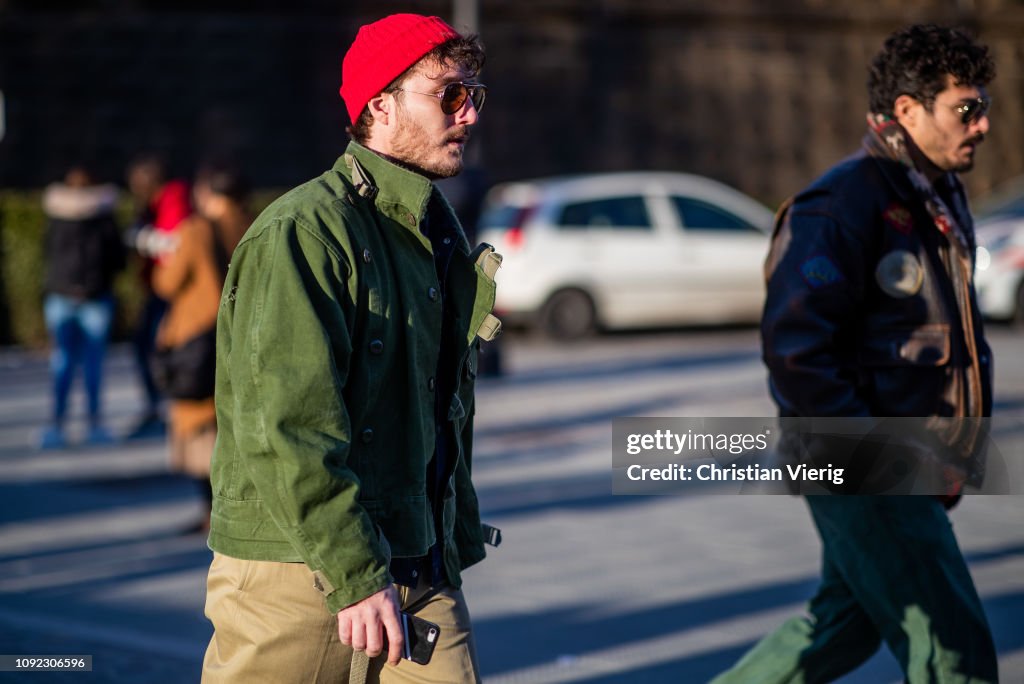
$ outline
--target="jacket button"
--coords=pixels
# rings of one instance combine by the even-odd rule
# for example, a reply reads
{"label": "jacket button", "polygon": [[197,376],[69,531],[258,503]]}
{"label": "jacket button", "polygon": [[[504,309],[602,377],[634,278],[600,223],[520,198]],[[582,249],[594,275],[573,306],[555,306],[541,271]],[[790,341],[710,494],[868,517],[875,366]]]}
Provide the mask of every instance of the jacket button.
{"label": "jacket button", "polygon": [[435,287],[430,287],[427,292],[428,298],[432,301],[436,301],[438,297],[438,291]]}
{"label": "jacket button", "polygon": [[372,354],[377,355],[381,354],[384,350],[384,344],[380,339],[375,339],[370,342],[369,346],[369,350]]}
{"label": "jacket button", "polygon": [[372,257],[371,253],[369,249],[364,249],[362,253],[362,258],[365,263],[369,263],[372,261]]}
{"label": "jacket button", "polygon": [[410,213],[406,214],[406,219],[410,226],[415,226],[416,224],[416,218],[414,214]]}
{"label": "jacket button", "polygon": [[370,428],[366,428],[360,433],[361,441],[365,444],[371,443],[374,437],[374,431]]}
{"label": "jacket button", "polygon": [[436,382],[434,377],[430,377],[427,382],[427,386],[429,391],[433,392],[435,390],[436,386]]}

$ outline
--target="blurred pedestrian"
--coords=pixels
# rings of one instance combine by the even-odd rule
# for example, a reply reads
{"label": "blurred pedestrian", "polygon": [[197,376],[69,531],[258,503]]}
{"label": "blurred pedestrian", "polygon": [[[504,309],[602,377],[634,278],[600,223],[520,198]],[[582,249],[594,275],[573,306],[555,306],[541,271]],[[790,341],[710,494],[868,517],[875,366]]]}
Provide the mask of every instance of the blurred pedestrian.
{"label": "blurred pedestrian", "polygon": [[[976,147],[989,131],[987,85],[995,75],[988,49],[958,30],[918,24],[892,34],[870,69],[868,130],[859,153],[839,163],[780,210],[767,262],[767,297],[761,330],[772,395],[784,417],[949,417],[968,427],[991,412],[991,357],[983,333],[972,284],[974,245],[973,224],[958,173],[972,169]],[[867,660],[884,640],[910,682],[996,682],[996,655],[987,618],[945,511],[959,500],[955,489],[942,496],[810,496],[806,499],[823,545],[822,581],[805,617],[792,617],[714,682],[831,682]],[[935,432],[935,444],[945,444],[947,434]]]}
{"label": "blurred pedestrian", "polygon": [[53,412],[51,424],[43,430],[39,442],[40,448],[59,448],[66,445],[65,425],[70,391],[77,366],[82,365],[86,393],[89,427],[86,440],[92,444],[104,444],[112,441],[102,421],[102,388],[103,364],[115,308],[115,300],[112,287],[115,276],[125,266],[125,252],[114,214],[118,193],[115,185],[98,185],[88,169],[80,165],[70,168],[62,182],[51,184],[44,192],[43,205],[48,222],[45,244],[46,269],[44,315],[52,346],[51,365],[53,376]]}
{"label": "blurred pedestrian", "polygon": [[161,436],[164,431],[164,422],[160,412],[161,394],[153,379],[149,364],[158,328],[167,308],[166,302],[152,290],[152,272],[162,255],[174,246],[174,234],[180,223],[192,213],[188,183],[182,180],[169,178],[166,163],[161,156],[153,153],[144,153],[133,160],[128,169],[128,185],[137,205],[137,216],[129,234],[129,242],[142,260],[140,275],[145,296],[133,339],[137,370],[143,391],[145,407],[128,434],[129,438]]}
{"label": "blurred pedestrian", "polygon": [[[220,430],[212,466],[214,503],[209,542],[215,556],[209,573],[206,613],[216,628],[204,661],[204,682],[272,681],[343,682],[367,672],[370,682],[475,682],[479,677],[469,613],[460,586],[463,569],[485,558],[484,543],[497,532],[482,526],[470,476],[475,362],[478,339],[495,334],[493,273],[500,261],[491,249],[471,249],[452,210],[432,181],[461,172],[464,147],[484,103],[485,88],[476,80],[485,55],[475,36],[463,37],[438,18],[399,13],[362,27],[343,60],[341,94],[351,119],[352,142],[330,171],[284,195],[258,217],[232,258],[218,323],[217,419]],[[400,661],[405,644],[400,609],[440,627],[419,643],[435,647],[428,666]]]}
{"label": "blurred pedestrian", "polygon": [[[152,276],[153,292],[169,304],[158,331],[156,349],[177,348],[214,328],[230,256],[251,222],[247,207],[248,185],[238,170],[228,165],[212,164],[200,169],[194,181],[193,190],[196,212],[182,223],[175,232],[175,247],[156,263]],[[165,388],[169,395],[169,447],[171,468],[195,479],[203,498],[204,514],[198,529],[208,529],[212,494],[209,480],[210,464],[217,432],[213,392],[213,379],[211,374],[208,395],[176,399],[171,388]]]}

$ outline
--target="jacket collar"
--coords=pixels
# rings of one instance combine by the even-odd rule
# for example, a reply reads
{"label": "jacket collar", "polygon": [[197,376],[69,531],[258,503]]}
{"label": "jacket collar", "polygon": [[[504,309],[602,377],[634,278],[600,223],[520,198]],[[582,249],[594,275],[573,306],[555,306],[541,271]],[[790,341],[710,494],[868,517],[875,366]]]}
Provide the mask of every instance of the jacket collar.
{"label": "jacket collar", "polygon": [[913,202],[916,198],[912,187],[901,164],[894,160],[869,155],[880,170],[882,175],[891,188],[903,202]]}
{"label": "jacket collar", "polygon": [[351,179],[352,185],[360,196],[373,201],[380,211],[410,228],[415,228],[423,221],[434,186],[429,179],[390,161],[352,140],[345,152],[334,165],[334,170]]}

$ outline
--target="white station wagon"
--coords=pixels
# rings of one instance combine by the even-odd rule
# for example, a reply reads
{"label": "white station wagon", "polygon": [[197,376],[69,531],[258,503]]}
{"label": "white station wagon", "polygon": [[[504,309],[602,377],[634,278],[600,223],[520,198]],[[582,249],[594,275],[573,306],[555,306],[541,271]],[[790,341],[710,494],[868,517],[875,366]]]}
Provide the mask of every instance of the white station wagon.
{"label": "white station wagon", "polygon": [[634,328],[689,324],[712,324],[759,321],[763,300],[763,267],[773,215],[767,208],[736,190],[708,178],[680,173],[631,172],[587,175],[507,183],[494,187],[487,195],[478,230],[478,239],[492,244],[505,259],[499,272],[496,311],[505,323],[538,326],[554,338],[578,338],[600,329]]}

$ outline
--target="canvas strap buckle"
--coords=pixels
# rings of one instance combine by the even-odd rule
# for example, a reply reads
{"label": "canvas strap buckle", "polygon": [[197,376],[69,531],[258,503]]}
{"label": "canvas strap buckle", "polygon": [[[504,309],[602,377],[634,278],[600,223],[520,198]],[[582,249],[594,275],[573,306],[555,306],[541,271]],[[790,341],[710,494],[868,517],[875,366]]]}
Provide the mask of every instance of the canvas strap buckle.
{"label": "canvas strap buckle", "polygon": [[496,548],[502,543],[502,534],[500,529],[490,525],[482,523],[481,525],[485,543]]}

